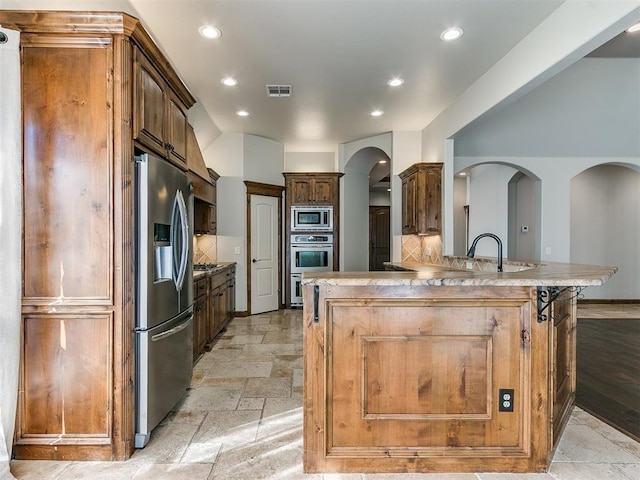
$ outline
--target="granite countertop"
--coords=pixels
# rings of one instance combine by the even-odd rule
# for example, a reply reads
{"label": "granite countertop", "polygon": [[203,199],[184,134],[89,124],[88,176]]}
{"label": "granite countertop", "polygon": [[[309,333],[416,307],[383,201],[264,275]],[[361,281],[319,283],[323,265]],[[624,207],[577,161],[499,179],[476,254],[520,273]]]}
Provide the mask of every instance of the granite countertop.
{"label": "granite countertop", "polygon": [[361,286],[378,285],[383,286],[406,285],[431,286],[601,286],[617,271],[617,267],[573,264],[550,262],[541,263],[529,262],[513,262],[512,265],[519,265],[520,271],[493,272],[470,270],[441,265],[406,262],[386,262],[386,266],[395,271],[373,272],[328,272],[306,273],[302,276],[302,285],[326,285]]}
{"label": "granite countertop", "polygon": [[230,266],[235,265],[236,262],[216,262],[216,267],[206,270],[193,270],[193,281],[197,280],[202,277],[213,274],[215,274],[226,268]]}

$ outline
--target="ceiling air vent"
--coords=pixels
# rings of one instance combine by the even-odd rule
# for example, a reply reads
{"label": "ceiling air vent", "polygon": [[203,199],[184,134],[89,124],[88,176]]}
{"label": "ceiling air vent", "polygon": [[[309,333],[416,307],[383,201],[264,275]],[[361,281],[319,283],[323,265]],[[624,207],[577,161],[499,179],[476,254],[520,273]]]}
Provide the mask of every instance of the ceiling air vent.
{"label": "ceiling air vent", "polygon": [[292,89],[291,85],[266,85],[267,95],[270,97],[290,97],[292,93]]}

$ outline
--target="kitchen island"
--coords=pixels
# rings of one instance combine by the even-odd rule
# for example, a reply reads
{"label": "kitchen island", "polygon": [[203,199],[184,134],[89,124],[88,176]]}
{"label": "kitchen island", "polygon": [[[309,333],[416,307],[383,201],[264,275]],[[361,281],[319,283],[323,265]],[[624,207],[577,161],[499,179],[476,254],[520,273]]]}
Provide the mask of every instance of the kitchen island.
{"label": "kitchen island", "polygon": [[326,272],[303,275],[304,320],[304,470],[310,472],[545,472],[571,412],[575,396],[575,354],[576,298],[583,287],[602,285],[617,268],[567,264],[523,265],[505,273],[469,271],[441,265],[409,264],[388,264],[388,268],[413,271],[367,272]]}

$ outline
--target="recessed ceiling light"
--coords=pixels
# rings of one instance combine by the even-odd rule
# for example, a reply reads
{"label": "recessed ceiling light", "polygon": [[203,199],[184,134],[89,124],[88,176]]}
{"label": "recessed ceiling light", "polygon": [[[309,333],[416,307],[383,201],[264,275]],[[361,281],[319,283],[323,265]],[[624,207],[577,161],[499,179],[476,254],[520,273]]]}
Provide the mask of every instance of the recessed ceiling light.
{"label": "recessed ceiling light", "polygon": [[458,176],[463,177],[463,176],[467,176],[467,172],[463,171],[461,172],[460,173],[459,171]]}
{"label": "recessed ceiling light", "polygon": [[221,30],[216,27],[208,25],[204,25],[199,28],[199,33],[204,37],[210,39],[216,39],[221,37]]}
{"label": "recessed ceiling light", "polygon": [[245,117],[249,116],[249,112],[245,110],[238,110],[235,114],[241,117]]}
{"label": "recessed ceiling light", "polygon": [[391,192],[391,188],[389,188],[388,187],[387,192]]}
{"label": "recessed ceiling light", "polygon": [[449,41],[454,40],[459,38],[463,35],[463,31],[462,29],[457,27],[453,27],[446,30],[441,33],[440,38],[445,41]]}
{"label": "recessed ceiling light", "polygon": [[387,82],[388,85],[392,87],[397,87],[402,85],[403,83],[404,85],[404,81],[403,79],[398,77],[394,77]]}
{"label": "recessed ceiling light", "polygon": [[383,159],[381,160],[379,160],[378,163],[381,164],[386,164],[387,162],[387,160]]}
{"label": "recessed ceiling light", "polygon": [[382,110],[376,109],[377,110],[373,110],[370,114],[371,116],[376,117],[382,116],[384,112]]}
{"label": "recessed ceiling light", "polygon": [[226,86],[236,86],[238,85],[238,81],[235,78],[231,77],[225,77],[220,81]]}
{"label": "recessed ceiling light", "polygon": [[632,33],[635,32],[640,31],[640,22],[637,22],[637,23],[633,25],[626,30],[628,33]]}

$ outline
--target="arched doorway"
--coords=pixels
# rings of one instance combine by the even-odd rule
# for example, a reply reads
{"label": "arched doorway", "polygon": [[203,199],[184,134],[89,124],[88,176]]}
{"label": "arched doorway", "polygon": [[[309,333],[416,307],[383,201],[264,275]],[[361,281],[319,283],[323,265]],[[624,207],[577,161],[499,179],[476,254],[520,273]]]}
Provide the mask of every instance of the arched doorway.
{"label": "arched doorway", "polygon": [[[540,179],[533,174],[515,165],[495,162],[472,165],[457,173],[454,178],[454,255],[465,255],[470,241],[477,235],[487,232],[496,234],[503,242],[506,257],[515,260],[540,260],[541,250],[541,194]],[[480,243],[475,255],[495,257],[495,246],[490,243]]]}
{"label": "arched doorway", "polygon": [[586,290],[584,294],[586,298],[626,300],[640,298],[640,176],[639,166],[627,166],[612,164],[601,164],[585,170],[571,179],[570,186],[571,197],[570,218],[570,262],[575,263],[618,266],[618,272],[601,287]]}
{"label": "arched doorway", "polygon": [[[371,205],[390,208],[390,183],[389,176],[391,169],[391,159],[384,151],[376,147],[366,147],[359,150],[350,157],[346,163],[342,182],[344,189],[342,212],[343,218],[343,226],[342,237],[344,242],[342,250],[343,271],[369,271],[372,242],[372,236],[377,246],[381,242],[377,239],[390,246],[390,225],[381,228],[376,222],[372,227],[370,220],[370,214],[369,210]],[[385,215],[375,215],[376,220],[384,219]],[[383,237],[386,230],[388,237]],[[391,216],[386,214],[387,219]]]}

